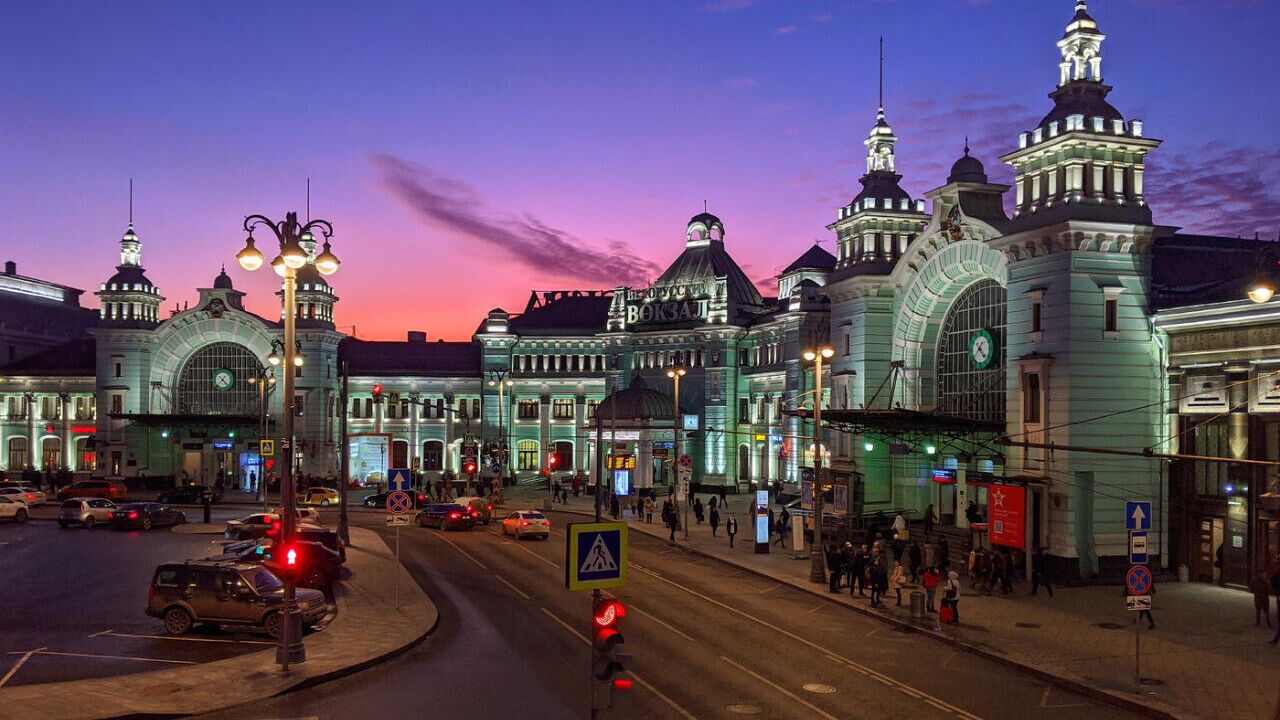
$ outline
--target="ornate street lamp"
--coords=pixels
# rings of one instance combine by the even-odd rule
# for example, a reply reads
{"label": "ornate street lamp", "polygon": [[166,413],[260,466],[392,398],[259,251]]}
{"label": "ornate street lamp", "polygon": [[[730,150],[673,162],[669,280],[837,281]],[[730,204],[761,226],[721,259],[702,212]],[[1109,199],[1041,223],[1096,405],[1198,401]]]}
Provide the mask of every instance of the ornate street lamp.
{"label": "ornate street lamp", "polygon": [[821,346],[814,349],[806,349],[802,356],[806,361],[815,363],[814,416],[814,435],[815,439],[813,505],[814,529],[810,551],[811,557],[811,582],[821,583],[825,581],[825,567],[822,546],[823,502],[822,460],[822,442],[821,419],[823,383],[822,374],[823,361],[834,356],[834,349],[829,346]]}
{"label": "ornate street lamp", "polygon": [[504,427],[503,414],[505,405],[504,388],[512,388],[514,384],[509,371],[490,370],[491,379],[487,381],[488,386],[497,388],[498,396],[498,419],[499,429],[498,450],[499,464],[501,468],[500,477],[500,482],[505,479],[508,468],[508,444]]}
{"label": "ornate street lamp", "polygon": [[[332,224],[324,220],[310,220],[305,224],[299,224],[296,212],[289,212],[283,221],[274,221],[262,215],[254,214],[244,218],[243,229],[248,235],[245,246],[236,256],[241,267],[252,272],[263,266],[264,256],[256,247],[253,233],[256,228],[266,227],[275,235],[280,253],[271,263],[272,268],[283,277],[284,336],[279,348],[283,351],[283,361],[277,353],[274,344],[268,361],[275,365],[281,362],[288,369],[302,366],[296,332],[297,305],[296,300],[296,271],[305,266],[309,258],[301,243],[305,239],[313,244],[312,230],[318,231],[324,238],[324,251],[317,259],[317,271],[327,275],[336,271],[339,263],[329,250],[329,239],[333,234]],[[282,547],[290,545],[296,533],[297,522],[293,448],[295,370],[283,371],[283,435],[281,446],[282,525],[278,541]],[[276,660],[286,672],[291,664],[305,661],[300,613],[296,600],[296,579],[290,575],[284,578],[285,590]]]}
{"label": "ornate street lamp", "polygon": [[[673,476],[673,488],[676,492],[674,496],[679,504],[680,490],[680,446],[679,439],[682,428],[682,416],[680,412],[680,394],[679,389],[680,379],[687,374],[687,369],[678,363],[666,370],[666,375],[673,380],[673,452],[672,467],[674,471]],[[683,539],[688,540],[688,510],[690,502],[687,491],[685,493],[683,516]]]}

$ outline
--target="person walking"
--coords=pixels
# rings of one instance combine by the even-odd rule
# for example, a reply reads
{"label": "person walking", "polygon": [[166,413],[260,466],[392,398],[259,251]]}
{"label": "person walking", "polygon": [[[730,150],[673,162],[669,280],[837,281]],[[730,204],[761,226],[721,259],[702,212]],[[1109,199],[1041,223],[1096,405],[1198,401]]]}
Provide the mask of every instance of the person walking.
{"label": "person walking", "polygon": [[719,493],[720,507],[722,511],[728,511],[727,500],[727,486],[722,485],[719,489]]}
{"label": "person walking", "polygon": [[697,524],[701,524],[704,519],[704,507],[700,498],[695,497],[692,509],[694,513]]}
{"label": "person walking", "polygon": [[1258,573],[1250,584],[1250,589],[1253,595],[1255,612],[1255,627],[1260,626],[1261,619],[1265,617],[1268,629],[1272,627],[1270,616],[1270,595],[1271,587],[1264,573]]}
{"label": "person walking", "polygon": [[892,535],[896,537],[907,529],[907,523],[903,513],[898,513],[892,523]]}
{"label": "person walking", "polygon": [[870,588],[870,606],[874,608],[882,605],[881,580],[879,576],[878,563],[878,555],[870,561],[866,563],[864,567],[863,573],[866,583]]}
{"label": "person walking", "polygon": [[646,496],[643,502],[643,508],[645,517],[645,521],[647,524],[651,524],[654,510],[654,499],[650,496]]}
{"label": "person walking", "polygon": [[789,530],[790,514],[784,505],[778,516],[776,529],[778,536],[775,545],[783,546]]}
{"label": "person walking", "polygon": [[615,492],[614,494],[611,494],[610,509],[611,514],[614,520],[618,520],[620,513],[620,504],[618,496]]}
{"label": "person walking", "polygon": [[674,499],[668,498],[663,504],[662,518],[664,522],[670,529],[669,541],[674,542],[677,528],[679,523],[678,514],[675,508]]}
{"label": "person walking", "polygon": [[922,559],[922,552],[918,541],[913,540],[908,552],[908,558],[910,566],[910,578],[912,583],[916,583],[921,569]]}
{"label": "person walking", "polygon": [[926,508],[924,512],[923,522],[924,524],[924,532],[927,538],[931,533],[936,521],[936,517],[933,504],[931,502]]}
{"label": "person walking", "polygon": [[1036,596],[1038,586],[1043,585],[1049,597],[1053,598],[1053,593],[1047,560],[1046,548],[1040,546],[1033,555],[1032,560],[1032,581],[1031,594]]}
{"label": "person walking", "polygon": [[935,604],[935,598],[938,586],[941,579],[939,572],[935,566],[930,565],[925,568],[922,577],[922,584],[926,593],[926,612],[937,612]]}
{"label": "person walking", "polygon": [[729,546],[732,550],[734,546],[734,538],[737,533],[738,525],[735,515],[731,512],[726,523],[726,531],[729,541]]}
{"label": "person walking", "polygon": [[846,583],[852,593],[856,584],[859,594],[862,595],[864,584],[861,578],[866,562],[864,554],[865,546],[860,550],[855,548],[850,541],[845,543],[843,560],[846,573]]}
{"label": "person walking", "polygon": [[717,508],[718,504],[718,497],[714,494],[709,496],[708,504],[709,508]]}
{"label": "person walking", "polygon": [[960,592],[960,581],[958,572],[951,570],[948,574],[946,584],[944,590],[944,597],[943,604],[950,608],[950,622],[958,624],[960,620],[958,609],[958,604]]}
{"label": "person walking", "polygon": [[901,562],[896,562],[890,580],[890,587],[895,591],[896,599],[896,603],[898,607],[902,607],[902,590],[906,583],[906,572]]}
{"label": "person walking", "polygon": [[709,522],[712,532],[713,537],[717,537],[717,531],[720,524],[720,515],[717,507],[713,504],[711,504],[709,510]]}
{"label": "person walking", "polygon": [[990,586],[988,593],[993,592],[998,583],[1003,594],[1007,594],[1006,586],[1008,585],[1007,578],[1007,566],[1008,558],[1002,552],[994,551],[991,557],[991,577]]}

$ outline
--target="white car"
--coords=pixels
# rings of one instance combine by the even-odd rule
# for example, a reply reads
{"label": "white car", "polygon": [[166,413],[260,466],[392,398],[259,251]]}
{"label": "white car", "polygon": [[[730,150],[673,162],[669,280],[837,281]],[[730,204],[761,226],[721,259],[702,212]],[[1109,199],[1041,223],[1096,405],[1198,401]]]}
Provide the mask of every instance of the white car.
{"label": "white car", "polygon": [[18,501],[30,507],[37,506],[44,503],[46,499],[45,493],[28,486],[5,486],[0,488],[0,497],[7,497],[13,500]]}
{"label": "white car", "polygon": [[503,535],[513,535],[518,539],[528,536],[539,537],[545,540],[549,535],[551,524],[550,520],[541,512],[530,510],[514,511],[502,521]]}
{"label": "white car", "polygon": [[25,523],[28,516],[28,510],[25,503],[13,500],[6,496],[0,496],[0,519],[11,520],[18,523]]}
{"label": "white car", "polygon": [[58,520],[60,527],[66,528],[73,524],[78,524],[86,529],[90,529],[99,523],[106,527],[110,519],[111,513],[117,506],[109,500],[102,498],[92,498],[87,497],[69,499],[63,502],[59,509]]}
{"label": "white car", "polygon": [[[320,518],[320,514],[318,510],[312,507],[299,506],[295,509],[298,524],[309,524],[323,527]],[[279,516],[283,514],[283,508],[279,507],[274,507],[271,511],[272,514]]]}

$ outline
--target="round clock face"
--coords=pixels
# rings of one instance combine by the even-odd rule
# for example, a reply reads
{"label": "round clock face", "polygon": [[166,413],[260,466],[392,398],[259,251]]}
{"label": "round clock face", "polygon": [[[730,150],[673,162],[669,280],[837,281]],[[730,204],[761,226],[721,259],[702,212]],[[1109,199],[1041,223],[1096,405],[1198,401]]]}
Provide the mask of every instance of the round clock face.
{"label": "round clock face", "polygon": [[995,351],[994,337],[986,330],[979,330],[971,336],[969,348],[971,360],[976,368],[985,369],[993,362]]}
{"label": "round clock face", "polygon": [[219,390],[226,391],[231,390],[235,384],[235,375],[230,369],[218,369],[213,372],[212,380],[214,387]]}

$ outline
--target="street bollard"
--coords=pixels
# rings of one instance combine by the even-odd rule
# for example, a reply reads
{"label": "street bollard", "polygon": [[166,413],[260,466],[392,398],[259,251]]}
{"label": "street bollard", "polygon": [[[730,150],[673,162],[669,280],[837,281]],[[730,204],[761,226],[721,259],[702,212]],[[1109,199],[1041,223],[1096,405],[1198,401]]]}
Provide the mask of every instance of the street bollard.
{"label": "street bollard", "polygon": [[925,594],[919,590],[914,590],[910,592],[910,609],[912,620],[922,620],[926,617]]}

